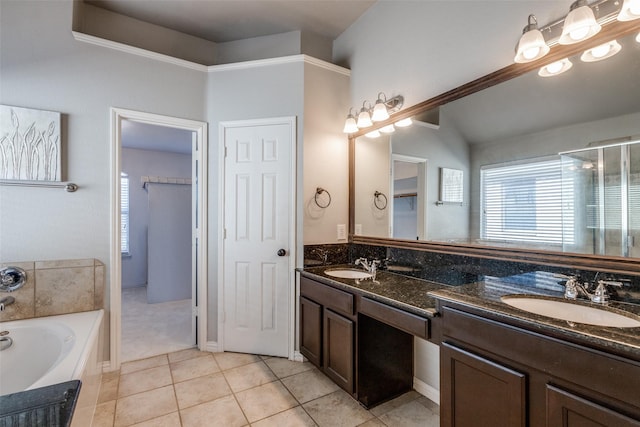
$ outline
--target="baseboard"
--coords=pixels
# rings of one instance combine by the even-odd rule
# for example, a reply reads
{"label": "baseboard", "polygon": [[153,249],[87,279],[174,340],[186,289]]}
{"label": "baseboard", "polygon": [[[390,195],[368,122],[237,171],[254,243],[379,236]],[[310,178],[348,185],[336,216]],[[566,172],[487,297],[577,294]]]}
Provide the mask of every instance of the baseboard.
{"label": "baseboard", "polygon": [[103,361],[102,364],[102,372],[109,372],[113,369],[111,369],[111,365],[110,361]]}
{"label": "baseboard", "polygon": [[413,387],[415,391],[424,396],[435,403],[440,404],[440,393],[438,389],[436,389],[428,384],[415,377],[413,379]]}
{"label": "baseboard", "polygon": [[217,342],[209,341],[207,342],[206,342],[203,349],[204,351],[213,352],[217,352],[221,351],[218,349],[218,344]]}
{"label": "baseboard", "polygon": [[298,362],[305,362],[306,360],[306,358],[298,351],[294,351],[292,360]]}

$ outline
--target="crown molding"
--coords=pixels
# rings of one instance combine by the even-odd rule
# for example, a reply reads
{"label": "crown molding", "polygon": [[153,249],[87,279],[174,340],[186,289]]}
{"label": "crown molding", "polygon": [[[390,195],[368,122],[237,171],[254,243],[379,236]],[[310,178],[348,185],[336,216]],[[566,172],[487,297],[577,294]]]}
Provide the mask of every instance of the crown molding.
{"label": "crown molding", "polygon": [[350,76],[351,72],[348,68],[341,67],[326,61],[322,60],[303,54],[296,54],[298,55],[293,55],[274,58],[246,61],[226,64],[214,65],[208,67],[208,72],[215,72],[234,71],[253,68],[292,63],[298,63],[300,62],[312,65],[345,75]]}
{"label": "crown molding", "polygon": [[208,66],[204,65],[166,55],[140,48],[135,47],[122,43],[116,42],[102,38],[75,31],[71,31],[75,40],[112,49],[139,56],[167,63],[202,72],[207,72]]}
{"label": "crown molding", "polygon": [[210,73],[241,70],[269,66],[300,62],[318,67],[347,76],[351,76],[351,70],[304,54],[300,54],[274,58],[246,61],[228,64],[212,65],[208,66],[181,59],[140,48],[75,31],[71,31],[75,40],[151,59],[167,63],[198,71]]}

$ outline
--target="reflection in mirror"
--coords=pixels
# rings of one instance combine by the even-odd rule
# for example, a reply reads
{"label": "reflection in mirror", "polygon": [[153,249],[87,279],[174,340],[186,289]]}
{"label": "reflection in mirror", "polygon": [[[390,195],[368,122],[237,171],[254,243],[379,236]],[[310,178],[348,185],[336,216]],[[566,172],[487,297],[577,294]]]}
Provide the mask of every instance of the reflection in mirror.
{"label": "reflection in mirror", "polygon": [[[579,169],[577,162],[571,178],[567,168],[576,160],[577,152],[563,160],[558,153],[602,146],[602,141],[640,139],[640,43],[635,42],[635,33],[619,40],[621,52],[605,61],[582,63],[578,57],[570,59],[575,65],[566,73],[550,78],[541,77],[534,71],[444,105],[432,114],[414,118],[414,125],[376,139],[359,136],[355,142],[354,176],[355,234],[373,237],[387,237],[455,243],[467,243],[518,248],[534,248],[588,254],[640,257],[639,163],[636,145],[629,145],[624,172],[619,146],[617,154],[601,148],[603,165],[617,164],[617,168],[607,167],[601,176],[595,158],[593,170]],[[397,156],[425,159],[424,189],[416,188],[416,208],[422,208],[425,227],[419,232],[404,216],[411,203],[402,204],[400,198],[384,211],[376,211],[371,201],[374,191],[402,195],[395,182],[393,160]],[[463,172],[463,202],[456,204],[438,204],[441,168],[457,169]],[[580,152],[587,157],[598,157],[598,153]],[[624,186],[629,194],[623,197],[620,191]],[[617,211],[614,221],[611,211]]]}

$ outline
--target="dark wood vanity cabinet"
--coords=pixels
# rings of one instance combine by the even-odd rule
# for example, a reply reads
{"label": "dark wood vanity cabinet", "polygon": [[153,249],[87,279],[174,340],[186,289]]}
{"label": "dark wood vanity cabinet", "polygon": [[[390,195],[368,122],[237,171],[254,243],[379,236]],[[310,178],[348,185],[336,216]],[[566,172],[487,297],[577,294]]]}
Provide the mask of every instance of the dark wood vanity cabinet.
{"label": "dark wood vanity cabinet", "polygon": [[492,426],[571,427],[607,426],[612,427],[640,426],[640,363],[635,361],[564,341],[484,317],[465,308],[445,305],[440,309],[442,334],[440,351],[441,359],[441,426],[472,427]]}
{"label": "dark wood vanity cabinet", "polygon": [[324,371],[326,375],[347,392],[354,393],[354,382],[355,310],[354,295],[331,287],[309,279],[302,277],[300,284],[301,291],[300,306],[300,351],[309,361]]}

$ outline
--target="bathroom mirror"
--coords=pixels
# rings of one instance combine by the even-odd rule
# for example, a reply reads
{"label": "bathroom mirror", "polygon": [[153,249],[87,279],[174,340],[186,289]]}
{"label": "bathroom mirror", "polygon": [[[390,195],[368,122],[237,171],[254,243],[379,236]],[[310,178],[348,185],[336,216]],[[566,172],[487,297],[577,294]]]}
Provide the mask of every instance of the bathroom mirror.
{"label": "bathroom mirror", "polygon": [[[521,184],[531,178],[517,171],[529,164],[538,171],[547,162],[554,162],[557,173],[562,174],[560,153],[640,139],[640,44],[635,39],[638,33],[637,24],[615,22],[606,25],[600,35],[587,46],[556,46],[547,57],[534,63],[512,65],[468,84],[395,114],[392,118],[376,126],[381,127],[406,117],[413,117],[413,125],[375,139],[366,137],[362,131],[351,136],[351,229],[353,242],[382,243],[396,246],[438,249],[443,251],[467,253],[472,249],[486,255],[510,257],[530,250],[619,257],[640,257],[640,230],[634,230],[639,221],[640,206],[634,209],[637,197],[626,200],[627,236],[610,238],[605,248],[602,242],[593,243],[601,236],[592,219],[587,234],[568,239],[567,230],[573,228],[578,233],[578,226],[570,223],[569,218],[593,217],[594,209],[576,198],[569,204],[565,188],[565,201],[557,200],[555,226],[541,231],[530,230],[531,224],[519,224],[520,232],[513,235],[494,233],[489,204],[491,180],[502,173],[513,172],[513,179],[501,191],[501,198],[529,198],[530,211],[548,209],[536,200],[534,186],[524,190]],[[584,63],[579,60],[580,52],[614,38],[618,39],[623,49],[616,55],[600,62]],[[443,172],[458,171],[462,201],[453,203],[442,199]],[[569,55],[574,65],[572,69],[561,75],[545,78],[536,74],[539,67]],[[591,181],[593,194],[606,175],[610,182],[620,182],[620,157],[609,153],[608,157],[616,156],[617,167]],[[626,158],[627,167],[637,171],[640,167],[639,149],[633,147]],[[382,210],[375,208],[375,192],[386,194],[389,200],[387,209]],[[606,221],[612,230],[601,232],[610,236],[622,228],[620,219]],[[500,201],[502,224],[517,220],[517,212],[509,219]],[[637,178],[626,175],[626,185],[638,186]],[[523,239],[519,236],[539,233],[550,237]],[[584,186],[586,181],[575,178],[576,185]],[[566,168],[575,166],[565,159]],[[559,180],[549,185],[562,186]],[[622,216],[619,205],[615,211]],[[630,250],[621,249],[624,243]]]}

